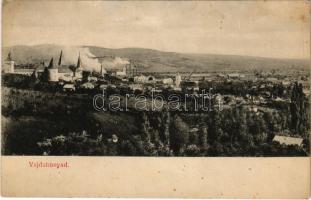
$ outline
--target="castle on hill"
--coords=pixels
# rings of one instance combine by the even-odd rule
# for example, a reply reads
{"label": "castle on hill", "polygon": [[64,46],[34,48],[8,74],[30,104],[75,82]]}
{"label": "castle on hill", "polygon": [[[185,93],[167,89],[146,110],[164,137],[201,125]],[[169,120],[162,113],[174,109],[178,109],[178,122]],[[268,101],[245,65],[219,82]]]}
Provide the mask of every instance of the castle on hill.
{"label": "castle on hill", "polygon": [[61,51],[57,64],[54,63],[54,58],[52,57],[47,67],[43,61],[39,66],[34,67],[36,68],[35,69],[31,68],[17,68],[16,69],[14,60],[13,60],[11,52],[9,52],[8,56],[4,61],[2,65],[2,73],[5,74],[15,74],[32,75],[37,78],[40,76],[40,77],[44,77],[45,82],[46,81],[53,82],[57,82],[61,80],[65,81],[69,81],[69,82],[77,80],[82,79],[82,72],[83,70],[82,65],[82,61],[79,53],[77,64],[75,65],[65,65],[62,63],[63,59],[63,52]]}

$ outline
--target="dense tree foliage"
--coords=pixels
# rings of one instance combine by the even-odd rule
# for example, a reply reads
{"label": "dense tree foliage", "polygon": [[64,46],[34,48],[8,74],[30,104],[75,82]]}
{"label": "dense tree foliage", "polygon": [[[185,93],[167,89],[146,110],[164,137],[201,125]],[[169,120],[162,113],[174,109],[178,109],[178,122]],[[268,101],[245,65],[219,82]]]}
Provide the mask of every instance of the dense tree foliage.
{"label": "dense tree foliage", "polygon": [[[274,84],[264,89],[252,81],[244,82],[201,82],[201,89],[213,87],[214,93],[229,94],[223,101],[229,102],[234,101],[236,96],[243,98],[263,96],[268,93],[267,98],[269,102],[255,106],[251,103],[239,106],[234,104],[227,107],[220,111],[216,109],[206,112],[171,112],[167,111],[159,112],[138,112],[133,110],[126,112],[95,112],[92,106],[92,92],[68,94],[60,92],[59,85],[36,80],[31,76],[13,76],[7,75],[2,78],[5,85],[13,88],[3,88],[2,113],[5,122],[2,128],[5,149],[4,154],[49,155],[95,155],[154,156],[304,156],[308,155],[309,149],[308,132],[310,128],[309,121],[309,103],[307,98],[304,94],[302,85],[297,83],[287,87],[281,84]],[[275,134],[283,134],[303,137],[303,146],[282,145],[273,141]],[[130,92],[128,88],[107,88],[107,94],[119,93],[124,94]],[[276,97],[288,98],[283,101],[275,101]],[[164,96],[170,95],[170,90],[164,90]],[[136,91],[139,95],[142,91]]]}
{"label": "dense tree foliage", "polygon": [[290,107],[291,115],[291,128],[298,134],[302,135],[306,135],[309,128],[309,103],[303,92],[302,84],[298,84],[298,82],[295,82],[292,91]]}

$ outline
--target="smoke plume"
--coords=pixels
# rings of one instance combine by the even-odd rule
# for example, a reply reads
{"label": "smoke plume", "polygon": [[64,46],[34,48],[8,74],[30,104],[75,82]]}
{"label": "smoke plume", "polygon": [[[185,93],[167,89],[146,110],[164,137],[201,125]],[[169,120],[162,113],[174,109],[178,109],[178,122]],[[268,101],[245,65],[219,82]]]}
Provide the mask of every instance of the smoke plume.
{"label": "smoke plume", "polygon": [[[89,48],[85,47],[65,47],[62,49],[63,53],[62,60],[62,64],[72,65],[76,65],[77,64],[79,53],[81,60],[82,64],[82,68],[87,71],[93,71],[100,72],[101,68],[101,64],[103,67],[103,73],[106,73],[106,70],[113,69],[120,69],[124,67],[125,65],[129,64],[129,60],[119,57],[104,57],[99,60],[95,55],[90,52]],[[106,56],[104,55],[99,55],[102,56]]]}
{"label": "smoke plume", "polygon": [[78,48],[80,47],[65,47],[61,50],[63,50],[63,54],[62,61],[63,64],[72,65],[76,65],[78,60],[79,54],[81,59],[82,65],[83,70],[90,71],[94,71],[99,72],[101,69],[101,64],[97,58],[90,52],[89,48],[84,47]]}
{"label": "smoke plume", "polygon": [[103,67],[106,69],[118,69],[122,68],[126,65],[129,64],[129,61],[125,59],[119,57],[116,57],[112,58],[104,58],[102,62]]}

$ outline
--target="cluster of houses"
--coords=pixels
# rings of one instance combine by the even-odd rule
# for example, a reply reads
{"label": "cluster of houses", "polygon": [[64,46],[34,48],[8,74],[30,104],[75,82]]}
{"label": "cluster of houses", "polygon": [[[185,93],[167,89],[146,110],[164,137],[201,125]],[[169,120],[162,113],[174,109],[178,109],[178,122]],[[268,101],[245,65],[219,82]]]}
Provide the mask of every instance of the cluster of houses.
{"label": "cluster of houses", "polygon": [[[159,92],[161,92],[163,88],[170,88],[176,91],[182,91],[182,88],[194,91],[199,91],[198,83],[204,76],[204,80],[217,79],[222,79],[239,81],[241,79],[245,78],[245,75],[237,73],[226,74],[219,74],[213,77],[206,73],[192,74],[183,77],[178,73],[173,74],[170,76],[164,76],[161,78],[151,75],[141,74],[143,73],[138,74],[137,68],[131,64],[112,68],[104,68],[102,65],[100,71],[96,76],[84,69],[82,65],[82,61],[79,54],[75,65],[67,65],[63,64],[63,53],[61,52],[57,64],[52,57],[47,66],[43,62],[35,68],[15,68],[15,63],[12,57],[11,53],[9,53],[7,58],[2,65],[2,73],[19,74],[33,76],[38,79],[44,77],[47,82],[56,83],[62,83],[63,91],[76,91],[76,82],[80,82],[79,87],[85,89],[94,89],[97,85],[101,90],[110,87],[114,88],[118,87],[106,79],[107,75],[111,77],[115,77],[119,79],[121,83],[117,85],[129,87],[133,91],[137,90],[142,91],[149,88],[155,89]],[[266,103],[265,94],[269,96],[266,89],[273,86],[273,83],[281,83],[285,86],[289,86],[292,81],[288,80],[280,80],[276,78],[270,77],[265,79],[266,82],[253,89],[259,89],[265,92],[257,97],[246,95],[246,98],[230,95],[224,95],[223,97],[227,105],[239,103],[247,105],[250,101],[253,105],[248,107],[252,112],[259,113],[258,106]],[[302,146],[302,139],[285,135],[276,135],[272,140],[282,144]],[[306,81],[302,83],[304,91],[307,95],[310,94],[310,83]],[[284,101],[284,99],[277,97],[274,101]]]}

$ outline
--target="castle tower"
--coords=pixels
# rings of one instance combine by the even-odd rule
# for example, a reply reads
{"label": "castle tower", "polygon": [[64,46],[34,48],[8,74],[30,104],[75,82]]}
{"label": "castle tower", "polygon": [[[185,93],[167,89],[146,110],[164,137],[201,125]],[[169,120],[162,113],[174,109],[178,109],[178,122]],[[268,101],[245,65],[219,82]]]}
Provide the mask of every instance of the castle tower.
{"label": "castle tower", "polygon": [[2,70],[4,74],[5,73],[14,73],[14,67],[15,63],[14,62],[11,55],[11,51],[10,53],[9,51],[7,59],[4,61]]}
{"label": "castle tower", "polygon": [[59,56],[58,66],[61,66],[62,62],[62,51],[61,49],[60,58]]}
{"label": "castle tower", "polygon": [[82,65],[80,56],[80,52],[79,55],[76,68],[77,70],[80,69],[81,71],[81,65]]}
{"label": "castle tower", "polygon": [[48,80],[52,82],[57,82],[58,80],[58,68],[54,66],[53,58],[51,58],[48,68]]}

